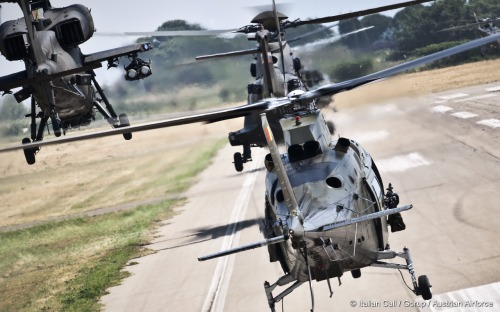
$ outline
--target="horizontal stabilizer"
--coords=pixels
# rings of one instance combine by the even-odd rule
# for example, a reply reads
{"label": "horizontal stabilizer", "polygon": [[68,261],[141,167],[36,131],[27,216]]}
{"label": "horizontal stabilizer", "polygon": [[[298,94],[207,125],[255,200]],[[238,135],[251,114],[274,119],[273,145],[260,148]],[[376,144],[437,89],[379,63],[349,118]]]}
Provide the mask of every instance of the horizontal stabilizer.
{"label": "horizontal stabilizer", "polygon": [[287,235],[282,235],[284,236],[280,236],[254,243],[235,248],[220,252],[211,254],[206,256],[200,257],[197,259],[200,261],[210,260],[211,259],[236,253],[265,246],[284,242],[284,241],[288,240],[289,236]]}

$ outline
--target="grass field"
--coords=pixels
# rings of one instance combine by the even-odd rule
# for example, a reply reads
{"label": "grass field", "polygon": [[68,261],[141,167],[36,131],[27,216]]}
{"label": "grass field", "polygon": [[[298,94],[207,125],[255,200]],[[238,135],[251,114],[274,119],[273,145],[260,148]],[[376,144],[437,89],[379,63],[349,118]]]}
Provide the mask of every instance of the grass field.
{"label": "grass field", "polygon": [[[108,287],[119,282],[125,275],[121,270],[129,260],[148,252],[143,246],[147,244],[155,225],[173,214],[173,207],[182,203],[182,199],[159,199],[156,204],[140,205],[134,209],[121,210],[118,205],[108,213],[92,217],[81,217],[60,221],[46,222],[40,225],[23,229],[0,233],[0,306],[0,311],[98,311],[100,307],[98,301]],[[177,194],[183,191],[195,181],[196,175],[208,165],[213,156],[226,141],[212,138],[201,142],[197,140],[182,147],[182,153],[163,164],[142,154],[145,163],[136,163],[137,170],[129,169],[123,176],[123,183],[111,183],[103,192],[96,194],[88,193],[80,181],[76,183],[80,190],[73,191],[82,195],[80,201],[74,201],[68,210],[83,210],[87,207],[101,204],[107,200],[113,201],[115,190],[124,197],[115,201],[119,203],[130,199],[145,198],[142,196]],[[47,203],[40,205],[44,212],[33,212],[33,215],[55,211],[50,205],[58,199],[47,199]],[[134,180],[135,187],[129,187],[127,191],[119,191],[127,179]],[[136,170],[138,175],[145,174],[150,178],[142,182],[135,175]],[[115,160],[107,166],[119,166],[113,170],[119,170],[120,161]],[[13,188],[19,178],[15,174],[9,187]],[[76,170],[76,167],[68,166],[58,170]],[[105,176],[107,171],[103,169],[100,177]],[[3,177],[2,187],[6,186],[3,181],[11,181]],[[51,179],[46,175],[41,175],[46,179]],[[104,198],[107,191],[109,199]],[[32,220],[31,216],[24,220]]]}

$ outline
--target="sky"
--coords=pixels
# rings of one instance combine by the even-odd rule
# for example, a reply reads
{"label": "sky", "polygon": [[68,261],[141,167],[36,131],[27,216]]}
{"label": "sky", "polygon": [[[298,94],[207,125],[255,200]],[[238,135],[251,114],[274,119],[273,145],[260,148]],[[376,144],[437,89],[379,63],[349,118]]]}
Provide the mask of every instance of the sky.
{"label": "sky", "polygon": [[[84,55],[133,43],[135,37],[120,37],[98,36],[100,32],[104,33],[140,31],[155,31],[163,22],[176,19],[183,19],[190,23],[196,23],[207,29],[233,29],[250,24],[252,18],[265,8],[269,10],[271,1],[267,0],[214,0],[210,1],[190,0],[173,1],[169,0],[112,1],[100,0],[81,0],[72,2],[68,0],[51,0],[52,7],[63,7],[75,3],[79,3],[91,9],[95,27],[97,31],[91,39],[80,46]],[[290,20],[316,18],[344,13],[407,1],[407,0],[289,0],[282,1],[276,0],[278,10],[288,16]],[[9,3],[2,3],[1,22],[22,17],[22,12],[17,4]],[[22,61],[8,62],[4,57],[0,55],[0,76],[23,70],[25,65]],[[103,64],[103,68],[96,70],[100,83],[104,85],[113,81],[123,74],[119,69],[105,70],[107,64]],[[388,12],[389,16],[395,12]]]}

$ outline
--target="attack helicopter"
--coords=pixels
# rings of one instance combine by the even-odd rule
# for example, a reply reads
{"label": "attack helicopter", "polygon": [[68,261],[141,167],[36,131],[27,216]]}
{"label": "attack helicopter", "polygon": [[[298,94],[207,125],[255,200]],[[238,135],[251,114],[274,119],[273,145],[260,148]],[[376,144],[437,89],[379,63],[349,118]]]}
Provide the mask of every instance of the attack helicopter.
{"label": "attack helicopter", "polygon": [[486,36],[493,35],[500,32],[500,28],[495,25],[496,22],[500,21],[500,18],[492,18],[478,19],[478,18],[475,12],[474,14],[475,20],[475,22],[470,23],[463,25],[447,28],[440,31],[449,31],[462,29],[476,27],[477,31],[483,36]]}
{"label": "attack helicopter", "polygon": [[[284,96],[295,90],[308,91],[309,87],[307,81],[308,72],[301,72],[302,66],[300,59],[294,56],[290,44],[304,37],[319,31],[324,31],[325,28],[285,41],[285,34],[287,29],[306,25],[328,23],[377,13],[432,1],[434,0],[419,0],[404,2],[350,13],[302,21],[299,19],[292,21],[284,14],[270,10],[262,12],[251,20],[252,24],[239,28],[233,32],[246,34],[249,41],[257,42],[257,47],[251,49],[196,57],[196,60],[203,60],[250,54],[256,55],[255,62],[251,63],[250,72],[255,81],[247,86],[247,103],[251,104],[272,96],[279,97]],[[236,171],[241,172],[245,163],[252,160],[251,153],[251,147],[263,147],[267,145],[265,138],[260,130],[261,124],[260,116],[256,114],[250,114],[244,118],[244,128],[228,133],[228,140],[232,146],[243,146],[243,151],[234,153],[233,158],[233,163]],[[279,143],[283,142],[282,131],[279,121],[281,116],[279,113],[269,113],[268,117],[271,127],[276,134],[276,139]],[[334,132],[334,123],[328,120],[329,131]],[[326,98],[321,101],[322,106],[327,106],[330,100]],[[369,28],[364,28],[344,35],[349,35]]]}
{"label": "attack helicopter", "polygon": [[[49,0],[18,0],[16,1],[0,1],[0,3],[17,2],[23,13],[23,18],[4,22],[0,26],[0,52],[9,61],[24,61],[26,70],[0,77],[0,93],[12,93],[11,89],[22,88],[13,94],[18,103],[31,98],[31,108],[28,116],[31,120],[30,132],[32,137],[21,140],[23,144],[42,141],[50,119],[54,136],[59,137],[69,129],[87,125],[94,119],[97,110],[113,128],[130,126],[128,115],[116,113],[96,79],[95,69],[101,67],[101,62],[108,61],[108,68],[117,67],[120,58],[125,57],[131,62],[125,67],[125,79],[130,81],[144,79],[152,74],[150,63],[138,57],[139,53],[151,50],[152,46],[148,43],[136,44],[85,55],[81,52],[79,45],[89,40],[95,31],[93,19],[89,9],[79,3],[60,8],[53,7]],[[27,164],[35,164],[35,155],[39,152],[39,148],[24,150]],[[132,133],[124,133],[123,137],[128,141],[132,138]],[[37,129],[37,119],[41,120]]]}
{"label": "attack helicopter", "polygon": [[[275,312],[275,305],[294,290],[305,283],[309,283],[311,298],[311,311],[315,310],[312,280],[326,281],[332,295],[330,279],[340,278],[348,271],[355,278],[361,277],[361,270],[371,266],[407,271],[411,278],[412,287],[408,286],[416,295],[428,300],[432,298],[431,283],[426,275],[416,276],[414,262],[408,247],[399,252],[391,249],[388,240],[389,226],[394,233],[406,229],[401,212],[411,209],[412,205],[399,206],[399,197],[390,183],[385,192],[382,178],[372,157],[360,144],[347,138],[333,139],[321,111],[316,106],[317,99],[347,91],[375,82],[428,63],[485,45],[500,39],[500,33],[478,39],[361,77],[337,83],[329,84],[310,91],[294,90],[285,96],[277,97],[271,96],[249,104],[149,123],[31,143],[19,146],[2,148],[0,152],[50,145],[201,122],[209,123],[258,114],[261,119],[262,133],[270,152],[265,158],[266,177],[265,214],[262,230],[265,240],[198,258],[203,261],[260,247],[267,246],[270,262],[279,262],[284,274],[273,283],[264,282],[264,289],[270,310]],[[284,146],[278,147],[275,133],[268,119],[268,115],[278,115]],[[292,284],[277,295],[272,294],[276,288]],[[404,259],[404,263],[387,261],[396,258]]]}

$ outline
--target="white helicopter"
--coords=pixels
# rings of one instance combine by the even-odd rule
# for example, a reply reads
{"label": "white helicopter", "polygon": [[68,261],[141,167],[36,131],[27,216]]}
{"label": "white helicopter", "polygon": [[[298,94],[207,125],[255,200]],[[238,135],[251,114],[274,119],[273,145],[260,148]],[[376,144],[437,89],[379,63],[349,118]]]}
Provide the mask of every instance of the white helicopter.
{"label": "white helicopter", "polygon": [[[0,152],[22,149],[36,148],[42,145],[48,145],[201,122],[215,122],[259,113],[262,124],[262,132],[266,139],[270,152],[265,159],[266,174],[265,217],[262,228],[265,240],[201,257],[200,261],[211,259],[267,245],[271,262],[280,262],[284,274],[276,282],[263,284],[270,310],[275,312],[275,304],[307,281],[311,291],[311,311],[315,310],[312,281],[326,281],[331,290],[330,279],[340,277],[348,271],[356,278],[361,277],[361,269],[372,266],[408,271],[412,281],[412,292],[426,300],[432,299],[431,285],[426,275],[416,276],[410,251],[407,247],[400,251],[391,250],[388,243],[388,227],[392,233],[406,229],[400,213],[412,209],[412,204],[398,207],[399,198],[389,183],[386,193],[382,179],[370,154],[356,142],[345,138],[333,139],[322,114],[315,104],[318,98],[350,90],[394,75],[427,63],[478,47],[500,39],[500,33],[479,39],[371,74],[347,81],[327,85],[311,91],[296,90],[283,97],[272,97],[250,104],[150,123],[67,137],[0,149]],[[279,112],[285,151],[279,151],[267,118],[268,112]],[[292,284],[277,295],[273,294],[276,288]],[[402,257],[404,263],[390,262],[386,260]]]}

